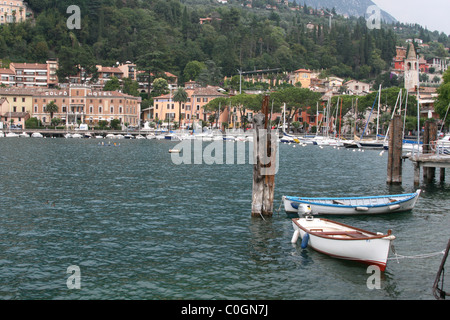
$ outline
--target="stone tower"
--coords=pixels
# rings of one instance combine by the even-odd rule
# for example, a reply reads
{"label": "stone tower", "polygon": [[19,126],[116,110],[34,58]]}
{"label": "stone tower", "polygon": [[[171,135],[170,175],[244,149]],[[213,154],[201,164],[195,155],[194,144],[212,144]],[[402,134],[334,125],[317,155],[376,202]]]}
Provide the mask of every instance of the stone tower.
{"label": "stone tower", "polygon": [[411,43],[409,46],[409,51],[404,64],[404,73],[405,89],[408,91],[414,91],[415,87],[419,85],[419,69],[418,60],[415,49],[413,44]]}

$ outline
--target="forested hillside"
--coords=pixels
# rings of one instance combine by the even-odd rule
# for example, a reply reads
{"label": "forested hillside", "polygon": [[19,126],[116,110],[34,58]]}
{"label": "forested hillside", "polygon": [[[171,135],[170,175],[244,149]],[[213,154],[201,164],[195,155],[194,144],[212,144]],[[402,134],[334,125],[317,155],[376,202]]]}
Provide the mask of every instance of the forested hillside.
{"label": "forested hillside", "polygon": [[[50,58],[58,58],[62,75],[75,72],[73,66],[80,64],[88,70],[97,64],[108,66],[120,62],[131,61],[137,63],[139,68],[154,72],[169,71],[179,76],[181,81],[188,81],[193,74],[185,74],[186,65],[194,60],[214,68],[218,76],[210,78],[209,82],[218,82],[221,76],[237,75],[237,69],[248,70],[275,68],[290,71],[300,68],[327,69],[329,74],[360,79],[373,79],[389,67],[399,40],[392,27],[372,31],[367,28],[364,18],[346,19],[338,15],[333,17],[330,29],[328,17],[312,14],[306,10],[295,11],[282,6],[277,10],[252,9],[234,5],[220,5],[214,0],[117,0],[28,0],[29,5],[35,15],[34,20],[0,26],[0,56],[5,64],[9,61],[24,62],[43,62]],[[66,25],[68,6],[74,4],[81,8],[81,29],[69,30]],[[208,22],[200,25],[200,18],[209,18]],[[420,27],[412,33],[424,32]],[[436,36],[426,31],[429,37]]]}

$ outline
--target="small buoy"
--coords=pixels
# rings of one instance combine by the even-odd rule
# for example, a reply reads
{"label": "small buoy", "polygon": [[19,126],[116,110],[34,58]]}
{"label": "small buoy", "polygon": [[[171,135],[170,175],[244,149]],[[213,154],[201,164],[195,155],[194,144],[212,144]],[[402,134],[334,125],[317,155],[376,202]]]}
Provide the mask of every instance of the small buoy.
{"label": "small buoy", "polygon": [[356,207],[356,209],[354,210],[361,211],[367,211],[370,209],[367,207]]}
{"label": "small buoy", "polygon": [[297,241],[299,237],[300,233],[300,231],[298,230],[296,230],[293,235],[292,240],[291,238],[291,243],[295,244]]}
{"label": "small buoy", "polygon": [[305,249],[307,247],[309,239],[309,233],[305,233],[305,234],[302,240],[301,247],[303,249]]}

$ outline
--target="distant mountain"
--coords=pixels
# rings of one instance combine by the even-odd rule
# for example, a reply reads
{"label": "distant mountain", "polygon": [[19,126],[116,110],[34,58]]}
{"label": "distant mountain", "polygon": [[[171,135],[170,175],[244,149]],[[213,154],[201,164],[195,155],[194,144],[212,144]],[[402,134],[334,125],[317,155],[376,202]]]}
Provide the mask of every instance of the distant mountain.
{"label": "distant mountain", "polygon": [[[367,8],[372,5],[376,5],[373,1],[369,0],[295,0],[299,4],[302,5],[306,4],[308,6],[314,8],[327,8],[331,9],[334,8],[338,14],[346,14],[349,16],[356,16],[358,17],[366,15]],[[381,18],[388,23],[396,22],[396,19],[388,13],[382,10],[381,13],[382,17]],[[289,1],[293,2],[294,0],[289,0]]]}

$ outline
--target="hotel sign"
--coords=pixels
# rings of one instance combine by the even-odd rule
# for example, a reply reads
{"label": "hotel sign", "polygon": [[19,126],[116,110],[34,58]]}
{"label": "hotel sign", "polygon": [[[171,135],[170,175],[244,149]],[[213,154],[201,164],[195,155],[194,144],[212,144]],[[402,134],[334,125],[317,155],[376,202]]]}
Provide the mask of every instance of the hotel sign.
{"label": "hotel sign", "polygon": [[[49,91],[45,92],[46,97],[47,96],[67,96],[69,95],[67,91],[58,91],[56,92],[52,91]],[[87,93],[87,96],[112,96],[112,93],[110,92],[91,92]]]}

